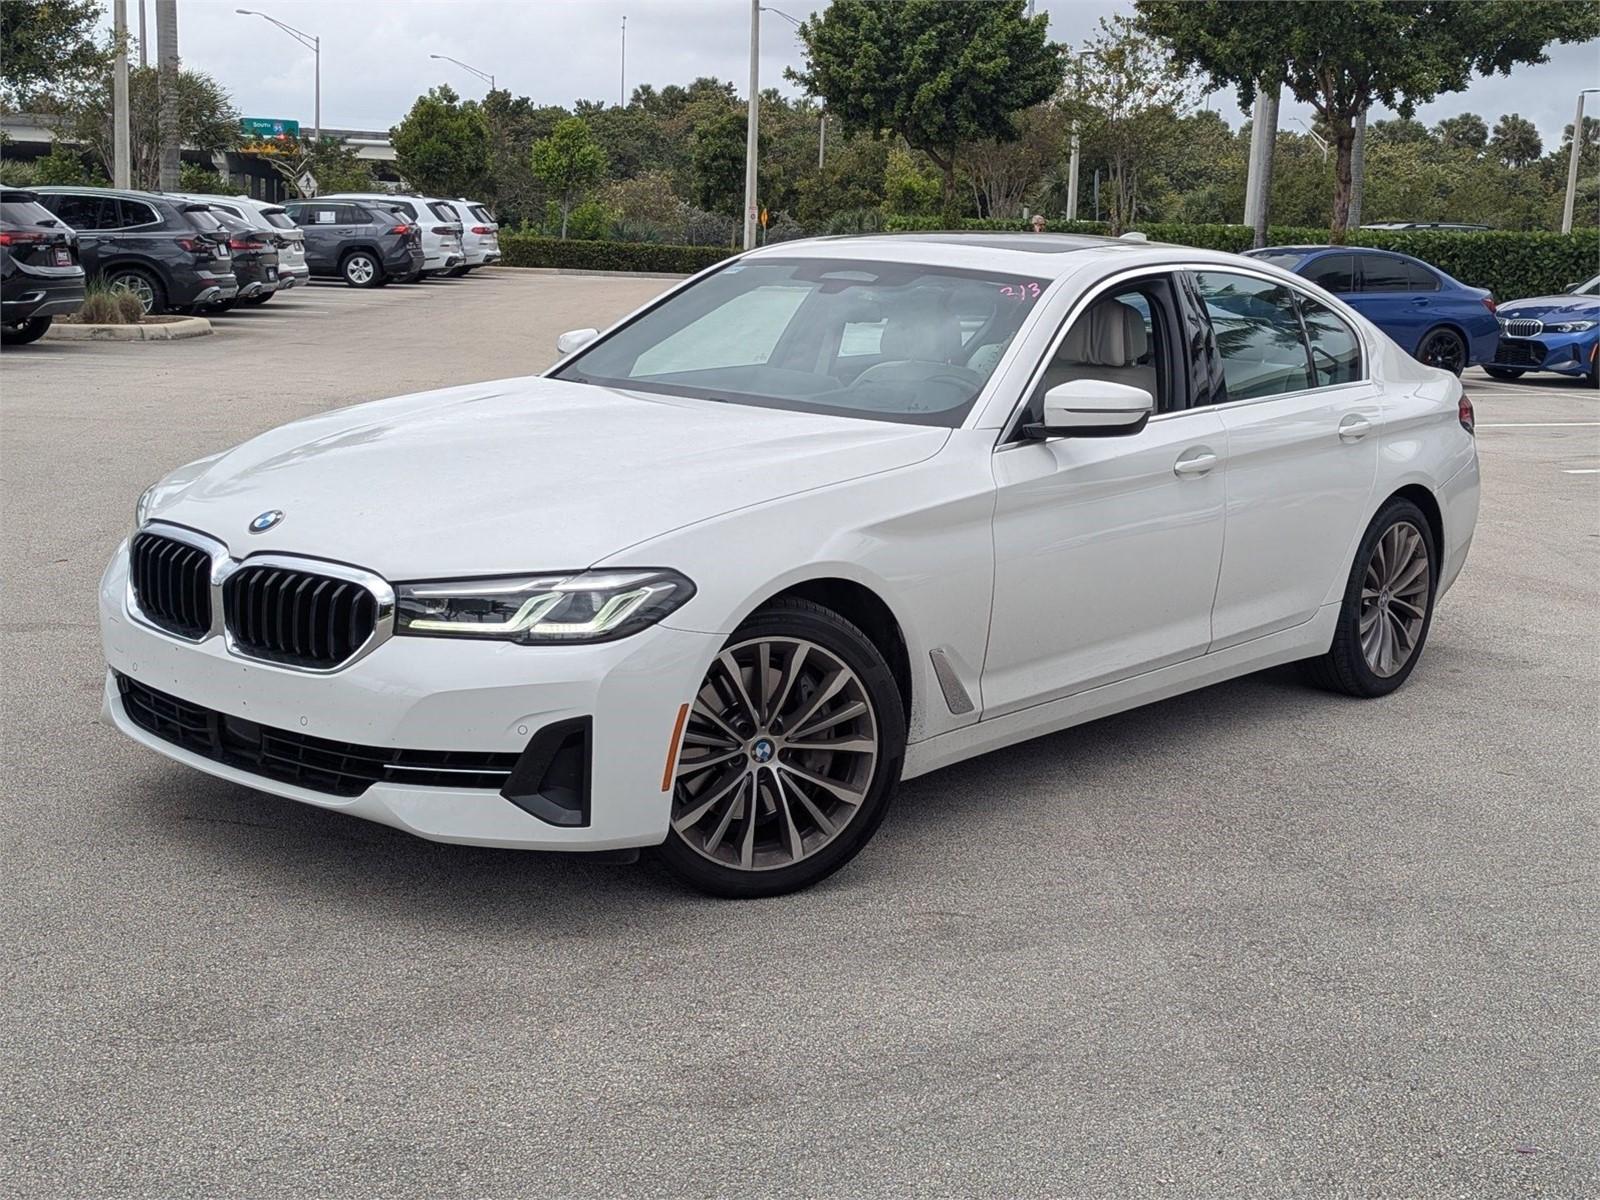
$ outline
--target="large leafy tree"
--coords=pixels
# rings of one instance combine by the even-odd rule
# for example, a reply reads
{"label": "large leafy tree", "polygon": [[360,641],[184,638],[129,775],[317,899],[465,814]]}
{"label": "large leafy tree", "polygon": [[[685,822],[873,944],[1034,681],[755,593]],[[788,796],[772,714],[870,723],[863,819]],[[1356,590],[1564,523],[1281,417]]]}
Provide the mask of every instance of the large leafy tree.
{"label": "large leafy tree", "polygon": [[1483,151],[1489,139],[1489,129],[1483,118],[1473,113],[1465,113],[1439,121],[1434,128],[1434,134],[1442,145],[1450,149],[1469,150],[1475,154]]}
{"label": "large leafy tree", "polygon": [[1046,16],[1025,17],[1023,0],[968,0],[959,4],[937,0],[900,0],[891,4],[871,0],[838,0],[800,26],[798,32],[806,47],[806,69],[786,72],[812,96],[821,97],[846,134],[891,132],[927,155],[943,174],[945,205],[954,204],[957,153],[962,143],[1017,138],[1013,115],[1049,99],[1061,85],[1064,68],[1056,47],[1046,39]]}
{"label": "large leafy tree", "polygon": [[109,51],[95,40],[95,26],[102,10],[97,0],[0,0],[0,93],[9,103],[25,108],[54,109],[83,89],[94,87],[109,59]]}
{"label": "large leafy tree", "polygon": [[308,170],[316,182],[316,191],[325,195],[350,192],[363,193],[375,190],[378,183],[371,163],[360,158],[357,150],[342,139],[325,136],[319,141],[310,135],[302,135],[298,140],[281,144],[270,144],[263,149],[262,156],[287,182],[294,195],[301,195],[298,180]]}
{"label": "large leafy tree", "polygon": [[745,119],[733,111],[720,114],[700,125],[694,132],[692,140],[692,161],[695,202],[703,209],[735,217],[741,212],[745,166],[746,130]]}
{"label": "large leafy tree", "polygon": [[1585,41],[1600,35],[1600,6],[1590,3],[1522,3],[1517,0],[1282,0],[1239,2],[1216,0],[1137,0],[1137,19],[1143,31],[1163,41],[1178,66],[1203,72],[1214,87],[1236,87],[1241,103],[1250,103],[1259,87],[1286,86],[1296,99],[1312,106],[1336,150],[1332,235],[1344,240],[1351,192],[1351,156],[1357,119],[1377,102],[1409,119],[1417,104],[1466,87],[1474,73],[1508,73],[1514,65],[1547,61],[1546,48],[1552,43]]}
{"label": "large leafy tree", "polygon": [[389,132],[399,172],[422,191],[452,197],[480,193],[488,174],[490,145],[489,128],[479,104],[463,102],[449,85],[442,85],[417,98],[407,116]]}
{"label": "large leafy tree", "polygon": [[575,115],[558,122],[548,136],[535,142],[531,151],[531,166],[536,177],[558,198],[561,215],[560,237],[566,238],[572,201],[598,184],[605,175],[607,164],[605,153],[593,138],[586,123]]}
{"label": "large leafy tree", "polygon": [[[228,94],[216,80],[203,72],[186,70],[177,75],[177,140],[186,148],[211,153],[234,146],[238,138],[238,114]],[[162,142],[160,123],[160,79],[157,67],[130,67],[129,78],[130,178],[135,188],[158,187]],[[64,112],[63,135],[96,154],[110,178],[114,163],[114,131],[111,76],[108,69],[94,89],[81,93]]]}

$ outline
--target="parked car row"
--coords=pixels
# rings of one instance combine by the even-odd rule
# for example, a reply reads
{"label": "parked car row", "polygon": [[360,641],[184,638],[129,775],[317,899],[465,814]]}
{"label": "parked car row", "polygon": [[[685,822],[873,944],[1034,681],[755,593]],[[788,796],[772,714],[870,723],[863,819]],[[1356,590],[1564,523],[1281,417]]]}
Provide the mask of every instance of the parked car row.
{"label": "parked car row", "polygon": [[238,305],[263,305],[279,292],[308,283],[312,276],[338,278],[357,288],[412,281],[431,274],[459,276],[499,260],[498,226],[487,208],[472,201],[378,194],[336,196],[277,204],[241,196],[143,192],[91,187],[52,186],[4,190],[5,303],[3,329],[7,345],[40,338],[55,316],[75,311],[83,302],[86,278],[137,296],[146,314],[225,310]]}
{"label": "parked car row", "polygon": [[1590,378],[1591,383],[1600,384],[1600,277],[1572,285],[1566,294],[1517,300],[1499,306],[1489,290],[1464,285],[1433,265],[1411,256],[1383,250],[1337,246],[1283,246],[1250,251],[1249,255],[1289,270],[1324,287],[1364,315],[1420,362],[1459,374],[1468,366],[1480,365],[1494,378],[1513,379],[1528,371],[1551,371]]}

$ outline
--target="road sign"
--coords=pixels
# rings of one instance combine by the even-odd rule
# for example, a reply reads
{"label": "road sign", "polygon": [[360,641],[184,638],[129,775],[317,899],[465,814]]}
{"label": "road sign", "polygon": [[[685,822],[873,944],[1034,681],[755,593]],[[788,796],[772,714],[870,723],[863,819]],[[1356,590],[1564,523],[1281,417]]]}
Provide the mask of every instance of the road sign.
{"label": "road sign", "polygon": [[767,228],[769,222],[768,217],[768,210],[764,207],[760,209],[759,222],[764,229]]}
{"label": "road sign", "polygon": [[239,122],[241,133],[260,138],[298,138],[300,134],[300,125],[297,120],[262,118],[241,118]]}
{"label": "road sign", "polygon": [[303,197],[314,198],[317,194],[318,182],[311,170],[306,169],[297,176],[295,180],[296,186]]}

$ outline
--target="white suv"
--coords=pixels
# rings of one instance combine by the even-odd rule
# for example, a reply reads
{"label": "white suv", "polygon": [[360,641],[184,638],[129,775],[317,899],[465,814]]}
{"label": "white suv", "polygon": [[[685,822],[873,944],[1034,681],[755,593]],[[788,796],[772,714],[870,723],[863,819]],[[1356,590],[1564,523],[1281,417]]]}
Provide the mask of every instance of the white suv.
{"label": "white suv", "polygon": [[464,263],[450,273],[454,275],[465,275],[478,266],[492,265],[500,260],[501,254],[498,242],[498,225],[493,215],[486,206],[465,198],[459,198],[449,202],[464,227],[462,236]]}
{"label": "white suv", "polygon": [[271,235],[278,252],[278,292],[310,283],[310,270],[305,258],[304,234],[288,215],[282,205],[245,196],[225,196],[201,194],[181,194],[178,198],[204,203]]}
{"label": "white suv", "polygon": [[[344,193],[334,196],[319,196],[318,200],[352,200],[381,205],[401,213],[420,228],[424,258],[421,275],[444,273],[463,264],[462,225],[460,218],[448,201],[411,194],[365,193]],[[410,282],[398,278],[395,282]]]}

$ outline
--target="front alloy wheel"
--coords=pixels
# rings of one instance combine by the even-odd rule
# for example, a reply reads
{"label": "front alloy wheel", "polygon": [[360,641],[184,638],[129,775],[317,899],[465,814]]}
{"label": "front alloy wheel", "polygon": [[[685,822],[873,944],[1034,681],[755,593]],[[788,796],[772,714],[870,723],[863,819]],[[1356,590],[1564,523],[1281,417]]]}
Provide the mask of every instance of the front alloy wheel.
{"label": "front alloy wheel", "polygon": [[870,837],[886,811],[903,754],[904,720],[894,680],[877,649],[859,630],[830,611],[803,601],[785,601],[747,621],[711,664],[692,703],[677,755],[669,837],[661,852],[671,868],[694,885],[717,894],[743,896],[773,895],[812,884],[848,861]]}

